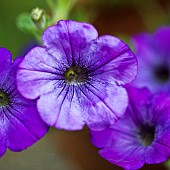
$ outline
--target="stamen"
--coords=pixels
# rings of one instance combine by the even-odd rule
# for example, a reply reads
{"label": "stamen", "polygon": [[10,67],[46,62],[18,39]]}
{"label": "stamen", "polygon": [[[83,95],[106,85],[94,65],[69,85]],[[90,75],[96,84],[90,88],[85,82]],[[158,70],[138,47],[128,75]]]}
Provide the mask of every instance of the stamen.
{"label": "stamen", "polygon": [[10,101],[7,94],[1,90],[0,91],[0,107],[7,106],[10,102]]}
{"label": "stamen", "polygon": [[86,69],[79,66],[73,66],[69,68],[65,71],[64,76],[65,81],[70,84],[71,83],[76,84],[76,83],[80,84],[78,83],[83,83],[87,81],[88,76],[87,71]]}
{"label": "stamen", "polygon": [[146,125],[142,126],[138,134],[139,134],[139,137],[143,145],[146,146],[150,145],[153,141],[155,136],[155,128],[154,127],[147,124],[144,124]]}

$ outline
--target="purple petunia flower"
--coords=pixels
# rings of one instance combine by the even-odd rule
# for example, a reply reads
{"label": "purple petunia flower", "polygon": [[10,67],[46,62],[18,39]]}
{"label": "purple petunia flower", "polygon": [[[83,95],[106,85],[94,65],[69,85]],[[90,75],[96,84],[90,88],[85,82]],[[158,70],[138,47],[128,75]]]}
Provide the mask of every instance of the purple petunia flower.
{"label": "purple petunia flower", "polygon": [[0,48],[0,105],[0,158],[4,154],[7,148],[13,151],[20,151],[25,149],[35,143],[39,139],[45,135],[48,130],[48,126],[44,123],[40,117],[36,108],[36,102],[31,100],[26,99],[22,97],[17,89],[16,84],[16,73],[18,64],[22,61],[22,57],[15,59],[13,63],[11,54],[8,50],[4,48]]}
{"label": "purple petunia flower", "polygon": [[170,95],[170,50],[169,46],[170,42],[170,27],[166,26],[162,27],[161,27],[154,33],[153,34],[145,33],[138,34],[132,37],[132,42],[134,46],[138,60],[138,74],[134,82],[134,85],[138,87],[142,87],[146,86],[147,87],[153,92],[168,92]]}
{"label": "purple petunia flower", "polygon": [[128,102],[126,90],[121,86],[132,81],[136,75],[137,65],[136,59],[134,55],[127,45],[117,38],[108,35],[102,36],[98,38],[97,32],[93,26],[89,24],[66,20],[67,21],[62,20],[57,23],[57,25],[49,27],[43,34],[43,41],[44,47],[35,47],[26,55],[18,70],[17,78],[19,91],[27,98],[34,99],[38,98],[37,106],[41,117],[47,124],[61,129],[74,130],[82,129],[85,123],[92,129],[100,130],[113,124],[125,111]]}
{"label": "purple petunia flower", "polygon": [[113,163],[126,169],[137,169],[141,168],[145,164],[151,164],[160,163],[166,161],[170,156],[170,97],[166,96],[165,94],[161,94],[154,96],[145,88],[141,89],[132,88],[128,87],[129,97],[129,105],[123,117],[111,127],[106,129],[102,131],[91,131],[91,140],[93,144],[100,148],[99,154],[104,158]]}

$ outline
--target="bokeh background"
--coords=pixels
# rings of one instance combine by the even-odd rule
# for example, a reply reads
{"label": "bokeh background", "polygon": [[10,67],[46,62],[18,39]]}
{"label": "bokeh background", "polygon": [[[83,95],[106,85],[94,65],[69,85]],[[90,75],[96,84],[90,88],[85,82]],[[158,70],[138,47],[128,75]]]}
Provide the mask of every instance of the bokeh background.
{"label": "bokeh background", "polygon": [[[47,135],[33,146],[24,151],[16,153],[8,151],[0,160],[0,170],[47,170],[113,170],[123,169],[115,166],[101,158],[97,153],[98,149],[91,145],[89,138],[88,129],[84,127],[84,130],[75,132],[67,132],[67,131],[51,129]],[[168,25],[170,22],[170,0],[148,0],[146,1],[140,0],[78,0],[77,1],[71,10],[68,18],[74,20],[90,22],[96,27],[100,35],[107,34],[118,36],[120,38],[129,43],[129,37],[134,34],[145,31],[151,32],[161,25]],[[36,41],[33,36],[18,29],[17,24],[17,17],[22,13],[30,13],[33,8],[38,7],[45,9],[50,16],[50,9],[47,4],[47,1],[43,0],[31,0],[27,1],[19,0],[0,0],[0,46],[8,48],[12,53],[14,58],[23,54],[28,47],[34,45]],[[142,168],[142,170],[152,169],[155,170],[162,170],[166,169],[162,164],[157,165],[147,165]]]}

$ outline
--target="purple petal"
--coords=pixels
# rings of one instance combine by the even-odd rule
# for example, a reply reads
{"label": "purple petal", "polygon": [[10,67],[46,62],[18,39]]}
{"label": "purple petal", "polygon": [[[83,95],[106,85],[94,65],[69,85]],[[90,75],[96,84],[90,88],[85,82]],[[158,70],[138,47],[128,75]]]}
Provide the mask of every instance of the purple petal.
{"label": "purple petal", "polygon": [[148,165],[149,164],[161,163],[167,160],[170,156],[170,151],[169,146],[164,145],[160,143],[153,143],[152,146],[147,147],[145,154],[145,161]]}
{"label": "purple petal", "polygon": [[[1,54],[0,61],[1,65],[2,63],[9,66],[11,64],[12,60],[12,56],[10,52],[9,50],[8,52],[8,50],[4,48],[0,48],[0,56]],[[0,69],[3,69],[5,67],[0,67]]]}
{"label": "purple petal", "polygon": [[8,74],[9,68],[12,62],[12,56],[10,52],[6,49],[4,48],[0,48],[0,66],[1,64],[0,71],[0,85],[1,87],[3,83],[4,85],[4,80],[6,79]]}
{"label": "purple petal", "polygon": [[[138,74],[136,78],[132,83],[131,85],[133,85],[140,88],[147,87],[153,92],[164,91],[168,91],[169,87],[168,82],[163,84],[161,81],[159,81],[155,78],[153,67],[149,65],[143,65],[143,67],[139,67],[138,72]],[[139,60],[139,64],[140,66],[140,62]]]}
{"label": "purple petal", "polygon": [[107,143],[111,143],[109,141],[110,138],[111,140],[110,136],[112,135],[112,130],[110,128],[106,128],[108,129],[105,129],[101,131],[96,131],[90,130],[90,139],[91,141],[96,147],[101,148],[105,147],[107,144]]}
{"label": "purple petal", "polygon": [[132,41],[136,51],[136,53],[135,53],[138,58],[138,74],[136,78],[133,83],[138,87],[145,87],[146,85],[150,87],[151,85],[151,90],[153,86],[157,86],[157,82],[155,80],[153,73],[154,64],[156,63],[155,57],[157,54],[157,52],[153,50],[151,37],[149,35],[143,34],[141,35],[140,35],[133,37]]}
{"label": "purple petal", "polygon": [[126,90],[123,88],[117,86],[111,85],[103,84],[99,82],[93,82],[93,84],[89,84],[84,87],[85,88],[80,87],[81,93],[81,105],[84,106],[84,114],[87,126],[91,129],[97,130],[101,130],[107,127],[109,127],[117,121],[124,113],[127,107],[128,100]]}
{"label": "purple petal", "polygon": [[152,111],[152,115],[148,116],[148,121],[149,121],[156,125],[156,133],[155,138],[151,146],[148,147],[146,151],[146,156],[145,160],[147,164],[160,163],[166,161],[170,156],[170,98],[166,96],[168,95],[162,94],[158,94],[160,95],[155,96],[153,100],[152,101],[152,107],[150,111],[151,113]]}
{"label": "purple petal", "polygon": [[78,101],[78,99],[75,93],[75,89],[76,87],[71,86],[69,87],[65,87],[51,93],[49,93],[45,95],[41,95],[40,99],[38,101],[38,108],[40,115],[45,122],[49,125],[53,126],[60,129],[71,130],[77,130],[82,129],[85,123],[81,111],[80,107],[81,107]]}
{"label": "purple petal", "polygon": [[153,35],[144,33],[140,34],[137,35],[132,37],[132,42],[134,46],[136,52],[135,53],[138,58],[138,66],[139,64],[138,71],[138,75],[133,83],[135,86],[139,87],[143,87],[147,86],[152,92],[164,91],[169,92],[169,81],[163,82],[158,79],[155,74],[155,70],[159,68],[162,64],[162,66],[167,64],[167,67],[170,63],[170,60],[168,56],[170,55],[169,49],[168,45],[169,41],[168,37],[170,36],[170,31],[169,27],[160,27]]}
{"label": "purple petal", "polygon": [[65,86],[59,90],[52,92],[54,93],[49,93],[40,97],[38,101],[38,109],[43,120],[49,125],[51,125],[61,129],[73,130],[82,128],[85,122],[91,128],[96,130],[100,130],[106,127],[108,127],[112,124],[124,113],[127,106],[127,96],[126,91],[122,88],[116,86],[106,87],[101,88],[97,91],[91,87],[86,87],[82,89],[82,87],[74,86]]}
{"label": "purple petal", "polygon": [[[161,94],[153,96],[151,94],[146,88],[140,89],[134,88],[130,86],[126,87],[129,97],[129,105],[124,116],[111,127],[102,131],[90,131],[91,139],[93,144],[102,149],[98,152],[102,157],[111,162],[126,169],[138,169],[142,167],[145,163],[149,164],[160,163],[166,161],[170,156],[170,109],[170,98],[165,94]],[[154,128],[154,138],[151,144],[145,145],[141,142],[140,130],[146,130],[148,125]]]}
{"label": "purple petal", "polygon": [[7,140],[6,136],[6,132],[4,128],[4,121],[3,117],[4,119],[3,114],[0,110],[0,157],[4,155],[6,151],[6,145],[7,141],[6,138]]}
{"label": "purple petal", "polygon": [[[86,23],[80,23],[73,21],[59,21],[56,25],[49,28],[44,32],[43,37],[44,49],[40,47],[36,47],[27,54],[19,67],[17,78],[19,91],[20,91],[22,95],[30,99],[39,98],[37,106],[43,120],[49,125],[62,129],[74,130],[83,128],[85,121],[90,128],[98,130],[108,127],[118,120],[125,112],[128,102],[126,90],[118,85],[128,83],[135,78],[137,70],[137,62],[134,55],[126,44],[114,37],[108,36],[104,36],[97,39],[97,32],[94,27]],[[86,81],[70,83],[68,83],[65,76],[66,71],[71,67],[79,67],[85,69]]]}
{"label": "purple petal", "polygon": [[4,128],[6,128],[7,142],[7,146],[10,150],[15,151],[19,151],[25,149],[33,144],[47,133],[48,129],[47,125],[43,122],[39,116],[38,111],[37,113],[35,102],[33,103],[34,102],[28,100],[26,101],[22,100],[22,102],[16,99],[15,100],[16,104],[13,106],[9,106],[4,116],[5,116],[5,122],[8,126]]}
{"label": "purple petal", "polygon": [[[92,141],[95,145],[101,148],[99,152],[100,155],[107,160],[117,165],[129,170],[141,168],[144,164],[144,155],[145,151],[144,147],[140,145],[136,136],[136,127],[134,124],[132,119],[126,114],[126,115],[110,128],[105,130],[101,132],[101,131],[97,132],[91,131]],[[99,137],[99,133],[101,133],[101,137]]]}
{"label": "purple petal", "polygon": [[[114,148],[111,150],[106,148],[102,150],[99,151],[99,154],[104,158],[105,158],[112,163],[122,167],[126,169],[127,170],[137,169],[141,168],[144,164],[143,158],[144,159],[143,155],[144,153],[144,149],[142,148],[134,147],[130,147],[123,144],[116,149],[115,145]],[[122,141],[119,142],[122,143]]]}
{"label": "purple petal", "polygon": [[126,86],[126,89],[128,93],[129,99],[129,104],[125,114],[122,118],[120,122],[116,123],[118,124],[112,128],[115,129],[122,129],[124,133],[125,132],[128,132],[128,134],[134,134],[138,133],[135,131],[139,126],[139,128],[144,125],[145,125],[147,119],[148,123],[151,123],[152,125],[152,120],[151,120],[153,116],[152,112],[149,108],[151,107],[152,103],[153,96],[147,88],[142,88],[140,89],[129,86]]}
{"label": "purple petal", "polygon": [[36,101],[34,100],[28,100],[22,97],[17,89],[16,82],[15,82],[18,65],[22,61],[23,57],[18,57],[20,58],[15,59],[11,66],[8,69],[8,75],[6,81],[5,79],[6,84],[3,87],[7,94],[10,99],[10,103],[6,106],[0,108],[1,113],[0,114],[1,115],[0,120],[2,121],[1,126],[1,132],[3,132],[2,137],[5,142],[4,141],[4,146],[9,148],[10,150],[15,151],[20,151],[24,149],[25,149],[33,144],[47,133],[49,127],[43,122],[38,113],[36,106]]}
{"label": "purple petal", "polygon": [[152,35],[145,33],[140,33],[142,34],[138,34],[132,37],[132,42],[135,49],[135,53],[139,61],[139,65],[143,66],[141,67],[149,65],[151,67],[155,65],[153,64],[156,64],[161,61],[161,57],[155,57],[161,55],[161,52],[157,46],[153,37],[152,36]]}
{"label": "purple petal", "polygon": [[168,122],[165,121],[163,122],[165,126],[159,127],[158,130],[159,131],[157,137],[157,138],[152,144],[152,146],[147,148],[146,153],[146,159],[145,157],[146,163],[150,164],[159,163],[166,161],[168,158],[169,160],[170,154],[170,135],[169,131],[170,129],[169,124],[169,120],[170,118],[167,118]]}
{"label": "purple petal", "polygon": [[25,57],[23,61],[19,66],[18,72],[17,75],[17,83],[19,91],[21,92],[23,96],[30,99],[34,99],[38,97],[40,94],[44,94],[53,90],[58,77],[57,76],[57,67],[59,67],[56,62],[54,58],[47,53],[43,48],[39,47],[36,47],[30,51]]}
{"label": "purple petal", "polygon": [[[100,148],[102,148],[116,146],[115,148],[119,148],[121,152],[122,145],[124,142],[124,145],[131,146],[133,146],[133,144],[139,144],[136,139],[136,125],[133,121],[135,120],[126,112],[121,119],[117,121],[114,125],[109,128],[107,128],[102,131],[96,131],[90,130],[91,138],[92,143],[96,146]],[[113,148],[114,149],[114,147]]]}
{"label": "purple petal", "polygon": [[[142,88],[140,89],[129,86],[125,88],[126,89],[128,93],[129,97],[129,103],[128,107],[129,107],[127,111],[128,117],[132,117],[133,115],[133,119],[134,123],[138,124],[139,125],[146,121],[146,120],[148,117],[150,115],[152,116],[152,113],[150,114],[149,115],[147,110],[148,108],[146,106],[151,104],[152,97],[153,97],[149,90],[146,88]],[[141,113],[142,111],[142,115]],[[138,113],[140,114],[137,114]]]}
{"label": "purple petal", "polygon": [[94,41],[87,47],[82,51],[80,60],[82,64],[86,65],[95,77],[105,81],[107,81],[113,84],[116,82],[118,84],[125,84],[131,82],[135,77],[137,73],[137,62],[136,58],[132,52],[126,44],[119,39],[115,37],[111,36],[102,36],[100,37]]}
{"label": "purple petal", "polygon": [[157,43],[157,47],[162,51],[162,56],[159,58],[163,57],[161,58],[165,58],[165,60],[167,60],[170,64],[169,54],[170,56],[170,51],[169,47],[170,41],[170,27],[168,26],[163,26],[161,27],[157,30],[153,36],[154,42]]}
{"label": "purple petal", "polygon": [[[165,138],[164,134],[168,133],[170,129],[170,99],[168,95],[164,93],[160,94],[160,93],[156,95],[153,96],[151,104],[149,107],[149,115],[148,112],[145,119],[156,127],[156,131],[157,135],[156,139],[164,141],[164,138],[167,139]],[[170,144],[166,143],[169,145],[170,147]],[[164,137],[162,137],[163,135]],[[168,138],[168,135],[167,136]]]}
{"label": "purple petal", "polygon": [[43,43],[44,45],[47,49],[49,53],[55,57],[59,62],[67,63],[67,65],[71,65],[73,61],[77,62],[79,55],[80,51],[90,42],[98,37],[98,34],[96,30],[92,25],[85,23],[78,22],[66,20],[66,21],[61,20],[54,26],[49,27],[44,33],[43,36]]}

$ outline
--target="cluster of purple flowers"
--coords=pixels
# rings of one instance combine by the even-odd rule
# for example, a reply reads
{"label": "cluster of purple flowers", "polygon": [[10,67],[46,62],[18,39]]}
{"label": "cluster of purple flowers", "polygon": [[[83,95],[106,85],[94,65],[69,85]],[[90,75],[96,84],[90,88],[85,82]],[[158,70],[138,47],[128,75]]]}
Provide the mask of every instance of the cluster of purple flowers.
{"label": "cluster of purple flowers", "polygon": [[128,87],[129,100],[129,104],[127,109],[123,117],[112,126],[102,131],[90,131],[91,136],[91,140],[94,145],[100,148],[99,154],[104,158],[111,162],[128,170],[137,169],[141,168],[145,164],[151,164],[160,163],[166,161],[170,156],[170,97],[164,94],[154,95],[154,96],[145,88],[139,89],[132,87]]}
{"label": "cluster of purple flowers", "polygon": [[169,48],[170,40],[170,27],[168,26],[162,26],[164,27],[160,27],[154,34],[144,33],[138,34],[132,37],[132,43],[134,47],[136,55],[137,55],[138,59],[138,74],[133,84],[137,87],[142,88],[140,87],[145,87],[149,88],[150,91],[154,93],[163,92],[170,94],[170,46]]}
{"label": "cluster of purple flowers", "polygon": [[145,164],[152,164],[164,162],[170,158],[170,87],[170,50],[169,46],[170,42],[170,27],[160,27],[154,34],[142,33],[132,37],[132,41],[138,61],[138,73],[136,78],[130,85],[126,86],[129,98],[128,106],[124,115],[113,125],[101,131],[90,130],[91,139],[92,143],[100,149],[99,154],[104,158],[111,162],[128,170],[139,169]]}
{"label": "cluster of purple flowers", "polygon": [[[4,154],[7,148],[13,151],[19,151],[24,149],[31,145],[47,133],[49,127],[52,126],[59,129],[72,130],[80,130],[86,124],[90,130],[91,139],[92,143],[100,149],[99,154],[106,159],[111,162],[126,169],[136,169],[140,168],[145,164],[159,163],[167,160],[170,156],[170,98],[168,94],[170,85],[169,49],[168,46],[170,39],[170,28],[164,27],[159,30],[153,35],[143,34],[133,37],[134,47],[135,45],[137,58],[127,44],[115,37],[107,35],[98,37],[96,29],[90,24],[66,20],[61,20],[54,26],[49,27],[44,33],[42,38],[43,42],[43,47],[39,46],[34,47],[23,57],[16,58],[13,62],[10,52],[4,48],[0,48],[0,130],[1,136],[0,147],[0,157]],[[139,72],[137,76],[137,59],[138,57],[139,65]],[[144,87],[140,89],[132,86]],[[149,90],[160,93],[152,93]],[[132,82],[131,86],[128,84]]]}
{"label": "cluster of purple flowers", "polygon": [[109,127],[122,116],[126,109],[128,103],[128,99],[126,91],[122,86],[130,82],[135,78],[137,70],[137,62],[134,55],[127,45],[120,40],[112,36],[107,35],[99,37],[95,28],[89,24],[85,23],[80,23],[72,21],[59,21],[58,24],[47,29],[42,36],[44,47],[35,47],[27,54],[22,62],[19,66],[17,77],[18,88],[23,96],[29,99],[37,99],[37,107],[41,117],[48,125],[61,129],[72,130],[82,129],[85,123],[86,123],[89,128],[96,130],[101,130],[104,128]]}

